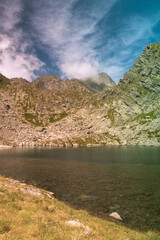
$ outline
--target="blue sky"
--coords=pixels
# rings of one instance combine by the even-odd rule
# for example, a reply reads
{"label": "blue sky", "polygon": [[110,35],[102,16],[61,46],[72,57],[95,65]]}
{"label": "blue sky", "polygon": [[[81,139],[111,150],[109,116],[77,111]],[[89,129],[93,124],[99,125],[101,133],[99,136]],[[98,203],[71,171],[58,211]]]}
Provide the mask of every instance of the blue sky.
{"label": "blue sky", "polygon": [[45,74],[55,74],[63,79],[76,77],[83,78],[94,75],[99,72],[106,72],[117,82],[122,78],[125,72],[132,66],[134,62],[143,51],[146,45],[150,43],[159,41],[160,33],[160,0],[150,0],[89,0],[34,0],[30,1],[24,0],[0,0],[0,72],[8,77],[23,77],[30,81]]}

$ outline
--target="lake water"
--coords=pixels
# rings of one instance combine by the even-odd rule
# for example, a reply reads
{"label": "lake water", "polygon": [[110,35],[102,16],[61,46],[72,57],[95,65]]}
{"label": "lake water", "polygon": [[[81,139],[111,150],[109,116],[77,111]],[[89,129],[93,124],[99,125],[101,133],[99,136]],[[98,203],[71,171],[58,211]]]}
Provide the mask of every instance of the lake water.
{"label": "lake water", "polygon": [[5,176],[14,178],[20,180],[25,180],[27,184],[32,184],[37,186],[54,192],[56,198],[63,201],[77,209],[84,209],[94,215],[107,219],[109,214],[116,211],[124,220],[123,224],[131,228],[143,231],[154,230],[160,232],[160,147],[124,146],[109,146],[107,147],[64,149],[12,149],[0,151],[0,174]]}

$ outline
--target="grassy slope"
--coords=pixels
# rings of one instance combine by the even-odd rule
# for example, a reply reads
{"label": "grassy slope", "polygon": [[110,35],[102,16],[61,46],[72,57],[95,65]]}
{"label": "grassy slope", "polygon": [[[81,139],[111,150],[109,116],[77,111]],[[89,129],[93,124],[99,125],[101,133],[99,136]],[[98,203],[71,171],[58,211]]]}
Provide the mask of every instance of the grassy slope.
{"label": "grassy slope", "polygon": [[[51,197],[51,195],[46,191],[38,189],[32,186],[24,185],[16,181],[2,177],[0,177],[0,200],[1,204],[0,213],[0,240],[23,240],[27,239],[32,240],[79,240],[83,239],[100,240],[104,239],[111,240],[132,240],[130,239],[156,240],[160,239],[155,233],[147,233],[145,234],[134,231],[107,221],[91,216],[87,212],[74,210],[63,203]],[[67,226],[66,221],[78,219],[84,226],[78,227]],[[88,226],[90,230],[86,232],[85,226]]]}

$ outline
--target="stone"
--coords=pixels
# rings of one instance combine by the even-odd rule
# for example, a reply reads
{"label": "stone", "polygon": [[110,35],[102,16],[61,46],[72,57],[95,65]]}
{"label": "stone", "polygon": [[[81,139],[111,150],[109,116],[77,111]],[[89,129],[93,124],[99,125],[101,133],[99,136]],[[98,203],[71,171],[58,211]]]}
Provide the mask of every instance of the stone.
{"label": "stone", "polygon": [[83,227],[84,225],[78,221],[70,220],[71,221],[67,221],[66,224],[73,227]]}
{"label": "stone", "polygon": [[72,227],[84,228],[83,229],[85,230],[85,234],[87,234],[92,230],[87,226],[86,226],[83,224],[78,220],[74,221],[76,220],[69,220],[71,221],[67,221],[66,224]]}
{"label": "stone", "polygon": [[37,189],[30,187],[26,187],[28,188],[20,188],[20,189],[22,192],[36,196],[41,196],[42,195],[40,191]]}
{"label": "stone", "polygon": [[114,212],[109,215],[109,216],[117,220],[123,221],[119,214],[116,212]]}

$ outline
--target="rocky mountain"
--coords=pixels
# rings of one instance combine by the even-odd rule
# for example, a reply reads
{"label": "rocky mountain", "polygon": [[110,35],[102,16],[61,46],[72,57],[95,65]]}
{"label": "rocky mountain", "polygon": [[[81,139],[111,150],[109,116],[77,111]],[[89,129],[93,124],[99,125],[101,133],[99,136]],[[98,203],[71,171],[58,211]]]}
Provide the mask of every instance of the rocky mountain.
{"label": "rocky mountain", "polygon": [[134,65],[124,76],[117,85],[104,73],[99,74],[96,79],[87,79],[82,81],[78,79],[62,80],[55,75],[45,75],[36,79],[32,84],[21,78],[9,79],[0,74],[0,144],[22,145],[37,146],[41,145],[62,146],[71,146],[104,145],[109,144],[116,145],[121,144],[160,145],[160,43],[154,43],[147,46],[142,54],[137,60]]}
{"label": "rocky mountain", "polygon": [[[119,82],[117,90],[113,93],[114,99],[111,103],[111,110],[114,114],[115,132],[124,139],[124,141],[130,144],[138,144],[159,145],[160,141],[160,43],[156,43],[152,44],[149,44],[145,49],[143,53],[137,60],[134,65],[124,76]],[[108,98],[107,102],[111,100]]]}
{"label": "rocky mountain", "polygon": [[34,82],[32,83],[39,88],[44,90],[46,89],[50,90],[55,89],[59,90],[57,89],[62,89],[66,88],[66,86],[63,80],[58,77],[57,76],[53,74],[54,75],[47,75],[47,74],[42,77],[40,77],[36,78]]}
{"label": "rocky mountain", "polygon": [[51,90],[66,89],[77,90],[81,88],[83,91],[87,91],[88,90],[94,93],[95,92],[99,92],[113,87],[116,85],[114,81],[111,79],[107,73],[100,73],[92,77],[85,79],[78,79],[74,78],[70,80],[68,79],[64,80],[64,81],[55,75],[45,75],[41,77],[38,77],[33,83],[39,88],[44,90],[45,89]]}
{"label": "rocky mountain", "polygon": [[116,84],[115,83],[107,73],[100,73],[92,77],[85,79],[81,80],[81,83],[85,85],[87,88],[93,92],[98,92],[103,91],[107,89],[113,88]]}

